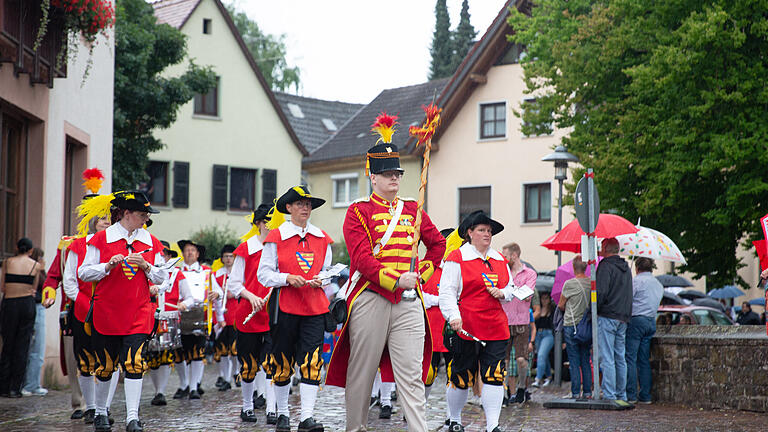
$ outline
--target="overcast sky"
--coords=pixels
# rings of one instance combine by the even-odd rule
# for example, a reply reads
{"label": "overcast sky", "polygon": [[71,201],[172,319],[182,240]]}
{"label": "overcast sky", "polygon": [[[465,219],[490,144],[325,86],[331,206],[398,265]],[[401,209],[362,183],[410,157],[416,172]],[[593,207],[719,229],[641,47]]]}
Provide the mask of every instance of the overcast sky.
{"label": "overcast sky", "polygon": [[[330,100],[361,103],[369,103],[381,90],[426,82],[429,70],[429,49],[434,29],[434,12],[435,0],[391,0],[383,1],[359,0],[228,0],[249,15],[268,34],[286,34],[287,58],[289,65],[298,65],[301,70],[300,95]],[[472,23],[480,38],[504,5],[505,0],[469,0],[469,9]],[[447,0],[452,30],[458,23],[462,0]]]}

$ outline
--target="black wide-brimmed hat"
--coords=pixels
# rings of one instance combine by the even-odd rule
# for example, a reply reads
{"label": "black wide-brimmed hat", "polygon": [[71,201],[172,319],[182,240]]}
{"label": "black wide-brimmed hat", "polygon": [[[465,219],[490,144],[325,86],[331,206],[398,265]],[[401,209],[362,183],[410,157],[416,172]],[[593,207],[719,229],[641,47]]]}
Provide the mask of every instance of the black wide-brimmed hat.
{"label": "black wide-brimmed hat", "polygon": [[493,236],[504,230],[504,226],[500,223],[492,219],[482,210],[476,210],[465,217],[459,226],[458,231],[460,236],[465,239],[468,239],[467,230],[481,224],[491,226],[492,234]]}
{"label": "black wide-brimmed hat", "polygon": [[440,234],[445,238],[446,238],[456,229],[452,228],[446,228],[441,230],[440,229]]}
{"label": "black wide-brimmed hat", "polygon": [[373,174],[379,174],[388,171],[395,171],[404,172],[400,165],[400,158],[398,148],[396,145],[389,143],[381,143],[383,144],[378,144],[369,149],[367,153],[367,167],[369,172]]}
{"label": "black wide-brimmed hat", "polygon": [[289,213],[285,205],[304,199],[306,199],[310,201],[312,209],[318,208],[326,202],[324,199],[312,196],[307,186],[296,186],[291,188],[278,199],[275,206],[277,211],[285,214]]}
{"label": "black wide-brimmed hat", "polygon": [[198,262],[203,262],[205,258],[206,249],[204,245],[197,244],[190,240],[181,240],[177,242],[178,246],[183,253],[185,246],[189,244],[195,246],[199,253]]}
{"label": "black wide-brimmed hat", "polygon": [[164,246],[163,253],[169,255],[173,258],[179,257],[178,256],[178,252],[175,252],[177,251],[171,249],[170,246],[169,242],[165,241],[166,240],[161,240],[160,243]]}
{"label": "black wide-brimmed hat", "polygon": [[261,203],[253,212],[252,219],[252,223],[255,224],[260,221],[268,221],[271,219],[271,215],[269,213],[272,208],[272,205],[264,203]]}
{"label": "black wide-brimmed hat", "polygon": [[112,200],[112,204],[118,208],[133,211],[147,212],[153,214],[159,213],[160,212],[151,207],[149,200],[143,192],[136,190],[131,190],[127,191],[121,191],[114,194],[115,198]]}

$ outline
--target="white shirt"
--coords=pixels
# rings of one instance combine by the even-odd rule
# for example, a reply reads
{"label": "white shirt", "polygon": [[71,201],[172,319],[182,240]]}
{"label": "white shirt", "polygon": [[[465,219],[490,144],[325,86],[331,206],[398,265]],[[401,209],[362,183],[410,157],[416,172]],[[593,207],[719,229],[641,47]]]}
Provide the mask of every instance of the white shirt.
{"label": "white shirt", "polygon": [[[439,297],[439,307],[445,319],[450,322],[455,319],[461,319],[458,304],[458,299],[462,290],[463,284],[460,263],[452,261],[446,261],[443,265],[442,275],[440,280]],[[489,247],[484,257],[471,243],[467,243],[462,246],[459,249],[463,261],[470,261],[474,259],[480,259],[484,260],[491,259],[504,261],[500,253]],[[507,286],[501,290],[504,294],[504,301],[510,301],[513,297],[512,292],[515,286],[508,266],[504,265],[509,275],[509,281]]]}
{"label": "white shirt", "polygon": [[[287,280],[288,273],[281,273],[278,268],[277,245],[274,243],[267,243],[264,247],[257,274],[259,282],[266,287],[280,287],[288,285]],[[309,233],[317,237],[325,237],[324,233],[320,229],[309,223],[308,222],[306,228],[302,228],[294,224],[290,221],[286,221],[277,229],[280,231],[281,239],[285,240],[293,236],[297,235],[303,238]],[[328,244],[322,270],[325,270],[331,266],[332,258],[332,250]]]}
{"label": "white shirt", "polygon": [[[63,289],[67,297],[68,297],[73,301],[75,301],[79,292],[79,282],[77,276],[77,270],[78,256],[74,251],[69,250],[65,264],[62,282]],[[86,236],[86,243],[93,237],[93,233]]]}
{"label": "white shirt", "polygon": [[[244,283],[245,259],[239,255],[235,255],[234,262],[227,281],[227,288],[235,297],[239,297],[242,292],[245,288]],[[246,241],[248,254],[252,255],[263,249],[263,245],[256,234]]]}
{"label": "white shirt", "polygon": [[[85,282],[91,282],[101,280],[110,273],[106,270],[107,263],[101,263],[100,250],[92,245],[88,244],[84,260],[77,272],[78,277]],[[153,244],[151,236],[145,229],[139,228],[129,233],[127,229],[119,222],[112,225],[106,229],[106,239],[107,243],[112,243],[124,238],[130,246],[136,240],[150,246]],[[154,263],[150,263],[149,269],[146,273],[150,283],[160,285],[168,278],[168,271],[156,266],[164,263],[164,258],[161,251],[155,254]]]}
{"label": "white shirt", "polygon": [[[229,274],[230,270],[226,266],[217,270],[215,274],[211,278],[212,290],[219,293],[219,297],[214,302],[214,309],[216,313],[217,321],[222,322],[224,321],[224,316],[226,300],[224,298],[224,288],[219,285],[217,278],[223,275]],[[224,283],[227,284],[229,278],[225,276]]]}

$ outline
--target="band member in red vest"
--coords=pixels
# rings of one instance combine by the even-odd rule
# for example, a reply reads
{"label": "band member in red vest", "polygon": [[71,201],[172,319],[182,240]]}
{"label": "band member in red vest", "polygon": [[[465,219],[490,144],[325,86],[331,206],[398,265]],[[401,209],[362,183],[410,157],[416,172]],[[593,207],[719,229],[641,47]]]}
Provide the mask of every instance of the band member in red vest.
{"label": "band member in red vest", "polygon": [[[439,291],[439,304],[442,314],[449,323],[452,329],[458,333],[458,342],[448,366],[450,383],[446,394],[451,420],[449,430],[453,432],[465,430],[461,424],[461,412],[480,366],[480,376],[484,384],[481,397],[487,425],[486,431],[499,432],[498,423],[504,394],[503,383],[505,372],[505,356],[509,330],[506,316],[501,305],[501,300],[511,300],[514,287],[507,263],[501,254],[490,247],[492,236],[502,231],[505,227],[479,210],[467,216],[461,223],[458,229],[460,235],[468,242],[448,255],[443,265]],[[475,341],[473,337],[480,339],[483,343]]]}
{"label": "band member in red vest", "polygon": [[[234,250],[235,257],[226,287],[227,291],[240,298],[235,308],[234,322],[236,330],[236,343],[238,359],[241,365],[240,373],[241,377],[242,406],[240,417],[243,422],[256,422],[253,399],[256,375],[261,365],[265,363],[267,353],[271,346],[269,330],[269,317],[265,307],[270,290],[260,283],[256,277],[263,250],[263,242],[270,230],[265,225],[270,219],[270,205],[262,204],[253,212],[251,230],[242,237],[245,241]],[[274,411],[268,411],[267,422],[273,424],[277,421]],[[274,400],[271,407],[274,410]]]}
{"label": "band member in red vest", "polygon": [[217,334],[214,347],[214,358],[219,366],[219,377],[215,385],[221,391],[229,390],[232,386],[233,377],[237,375],[237,368],[236,331],[234,325],[237,303],[237,299],[226,287],[234,261],[235,246],[227,244],[223,246],[220,252],[220,259],[223,266],[217,270],[211,278],[213,290],[219,292],[226,293],[226,298],[218,298],[215,304]]}
{"label": "band member in red vest", "polygon": [[[445,241],[426,213],[422,211],[421,239],[426,247],[426,254],[423,260],[416,259],[415,271],[410,271],[417,209],[416,200],[398,196],[403,170],[400,166],[398,147],[391,142],[395,119],[382,114],[372,128],[381,135],[380,143],[368,150],[366,172],[369,176],[373,191],[371,195],[353,203],[346,213],[343,232],[350,258],[352,275],[347,293],[349,317],[333,353],[326,380],[327,385],[346,386],[346,431],[365,431],[368,417],[369,397],[376,373],[386,349],[390,358],[399,399],[410,431],[423,431],[427,430],[424,382],[428,374],[432,351],[425,312],[418,287],[420,281],[427,281],[441,261],[445,248]],[[419,296],[403,296],[404,290],[415,290]]]}
{"label": "band member in red vest", "polygon": [[98,282],[95,289],[92,318],[92,345],[97,357],[96,414],[94,425],[96,431],[111,431],[107,416],[107,400],[110,379],[118,362],[125,373],[126,427],[127,432],[135,432],[143,430],[138,414],[142,383],[142,376],[147,366],[143,358],[144,346],[154,326],[154,313],[150,299],[150,284],[163,284],[168,277],[167,271],[154,265],[163,263],[163,246],[158,240],[142,227],[149,218],[150,213],[159,213],[150,204],[145,195],[139,191],[116,192],[112,204],[120,210],[120,220],[105,230],[94,235],[88,242],[84,261],[78,270],[78,277],[85,282]]}
{"label": "band member in red vest", "polygon": [[[78,225],[78,237],[67,247],[62,284],[63,289],[66,295],[73,303],[69,316],[70,321],[69,326],[72,332],[74,352],[79,371],[78,382],[86,403],[86,410],[83,416],[85,423],[89,424],[93,423],[96,411],[95,388],[94,374],[96,369],[96,355],[92,347],[91,330],[91,325],[86,326],[85,322],[91,305],[91,299],[95,284],[81,281],[77,275],[78,268],[82,265],[86,255],[87,243],[96,233],[103,231],[111,225],[111,202],[115,196],[94,194],[85,196],[83,202],[78,208],[78,212],[81,219]],[[110,394],[114,393],[119,375],[114,373],[110,387]],[[111,396],[107,404],[108,409],[111,402]]]}
{"label": "band member in red vest", "polygon": [[301,413],[298,431],[323,431],[323,426],[314,419],[313,415],[323,362],[322,349],[325,324],[325,315],[328,311],[329,301],[322,287],[324,282],[317,275],[332,264],[331,239],[324,231],[309,223],[311,211],[324,204],[325,200],[311,195],[307,187],[297,186],[290,189],[277,200],[270,226],[275,226],[281,215],[290,214],[291,218],[270,231],[265,240],[262,256],[258,271],[258,279],[261,284],[274,289],[270,297],[270,307],[276,316],[270,317],[273,345],[268,364],[275,387],[278,416],[276,430],[288,432],[290,428],[288,402],[291,378],[296,361],[300,364],[301,380],[300,387]]}

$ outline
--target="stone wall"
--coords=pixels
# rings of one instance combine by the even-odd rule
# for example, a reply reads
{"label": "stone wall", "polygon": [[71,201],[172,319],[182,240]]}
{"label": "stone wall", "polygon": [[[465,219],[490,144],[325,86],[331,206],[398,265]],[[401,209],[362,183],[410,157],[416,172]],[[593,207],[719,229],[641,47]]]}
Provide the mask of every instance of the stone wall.
{"label": "stone wall", "polygon": [[709,409],[720,408],[768,412],[768,337],[764,326],[659,326],[652,342],[650,360],[653,373],[653,400]]}

